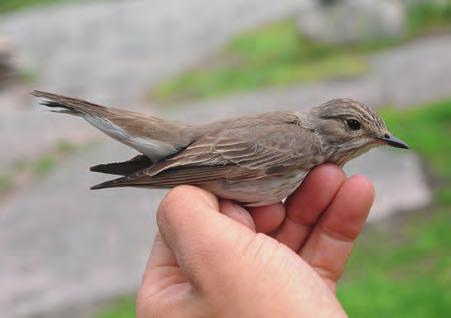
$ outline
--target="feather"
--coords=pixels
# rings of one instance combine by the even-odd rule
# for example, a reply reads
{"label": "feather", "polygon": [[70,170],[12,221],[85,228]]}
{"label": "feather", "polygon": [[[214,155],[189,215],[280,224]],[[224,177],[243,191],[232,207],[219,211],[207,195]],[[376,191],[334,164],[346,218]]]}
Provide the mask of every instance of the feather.
{"label": "feather", "polygon": [[123,162],[104,164],[97,165],[90,168],[90,171],[103,173],[117,175],[122,175],[124,176],[132,174],[143,169],[147,168],[152,165],[152,161],[147,157],[143,155],[138,155],[127,161]]}
{"label": "feather", "polygon": [[184,167],[178,170],[177,168],[166,170],[159,174],[152,176],[145,173],[145,171],[140,171],[131,175],[104,182],[90,188],[93,190],[116,187],[124,187],[129,186],[138,187],[161,188],[169,188],[185,184],[198,185],[207,182],[217,180],[234,180],[257,179],[265,176],[264,171],[254,170],[244,170],[234,166],[205,166],[201,167]]}

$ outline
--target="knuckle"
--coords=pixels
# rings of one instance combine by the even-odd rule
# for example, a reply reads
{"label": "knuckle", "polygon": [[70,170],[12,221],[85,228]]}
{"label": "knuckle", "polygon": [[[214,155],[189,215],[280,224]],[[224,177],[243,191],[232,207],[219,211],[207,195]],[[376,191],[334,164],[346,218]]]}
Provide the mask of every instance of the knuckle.
{"label": "knuckle", "polygon": [[339,280],[340,276],[340,269],[333,269],[321,264],[313,264],[313,263],[309,265],[318,273],[318,275],[322,278],[332,282],[336,282]]}

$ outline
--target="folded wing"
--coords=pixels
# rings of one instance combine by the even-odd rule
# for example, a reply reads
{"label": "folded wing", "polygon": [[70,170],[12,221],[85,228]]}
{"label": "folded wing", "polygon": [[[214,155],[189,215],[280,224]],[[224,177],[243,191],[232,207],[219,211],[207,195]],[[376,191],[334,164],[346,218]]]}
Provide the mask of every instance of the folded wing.
{"label": "folded wing", "polygon": [[312,167],[303,167],[304,162],[313,162],[310,158],[320,152],[320,144],[317,135],[299,124],[298,118],[295,114],[278,112],[256,117],[247,117],[238,120],[231,125],[205,135],[197,141],[173,156],[149,168],[126,177],[120,178],[97,185],[93,189],[130,186],[143,187],[171,187],[183,184],[199,185],[209,181],[220,180],[246,180],[262,178],[269,175],[279,174],[285,172],[285,168],[296,167],[307,170]]}

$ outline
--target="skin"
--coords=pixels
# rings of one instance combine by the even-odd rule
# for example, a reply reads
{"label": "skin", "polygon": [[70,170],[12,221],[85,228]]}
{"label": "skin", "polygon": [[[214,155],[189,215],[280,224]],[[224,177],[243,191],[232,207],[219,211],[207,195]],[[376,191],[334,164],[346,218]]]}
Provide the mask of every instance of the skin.
{"label": "skin", "polygon": [[137,318],[163,317],[347,317],[335,294],[337,282],[341,276],[355,241],[361,231],[373,201],[374,191],[372,183],[362,176],[346,177],[343,171],[333,164],[325,164],[312,170],[302,185],[287,200],[285,204],[280,203],[269,206],[246,209],[230,201],[219,201],[211,194],[193,186],[181,186],[170,191],[162,201],[157,214],[159,232],[156,236],[137,299]]}

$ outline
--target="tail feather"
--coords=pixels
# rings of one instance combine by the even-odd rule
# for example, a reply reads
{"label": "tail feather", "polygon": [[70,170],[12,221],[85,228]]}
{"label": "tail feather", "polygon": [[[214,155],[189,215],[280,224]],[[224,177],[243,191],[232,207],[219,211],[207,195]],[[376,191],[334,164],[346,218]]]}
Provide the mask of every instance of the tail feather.
{"label": "tail feather", "polygon": [[56,113],[63,113],[73,115],[79,115],[83,114],[81,112],[74,109],[69,108],[64,105],[60,103],[48,101],[45,102],[42,102],[39,104],[53,109],[48,110]]}
{"label": "tail feather", "polygon": [[79,115],[85,113],[91,113],[101,111],[105,109],[105,107],[85,101],[80,99],[68,97],[61,95],[45,92],[36,90],[30,93],[30,94],[36,97],[44,98],[48,100],[41,103],[41,104],[50,108],[61,108],[64,110],[51,110],[53,111],[63,113],[68,113],[74,115]]}
{"label": "tail feather", "polygon": [[[198,128],[177,122],[164,120],[157,117],[145,115],[122,109],[101,106],[84,100],[36,90],[31,93],[33,96],[46,99],[43,103],[50,111],[69,114],[79,116],[93,126],[112,138],[128,146],[133,148],[147,157],[153,162],[155,162],[172,155],[186,147],[199,137],[205,134],[208,129],[207,126]],[[139,163],[135,162],[134,164],[127,163],[122,165],[121,163],[95,166],[91,169],[95,171],[121,175],[125,175],[132,170],[137,171],[145,162]]]}

